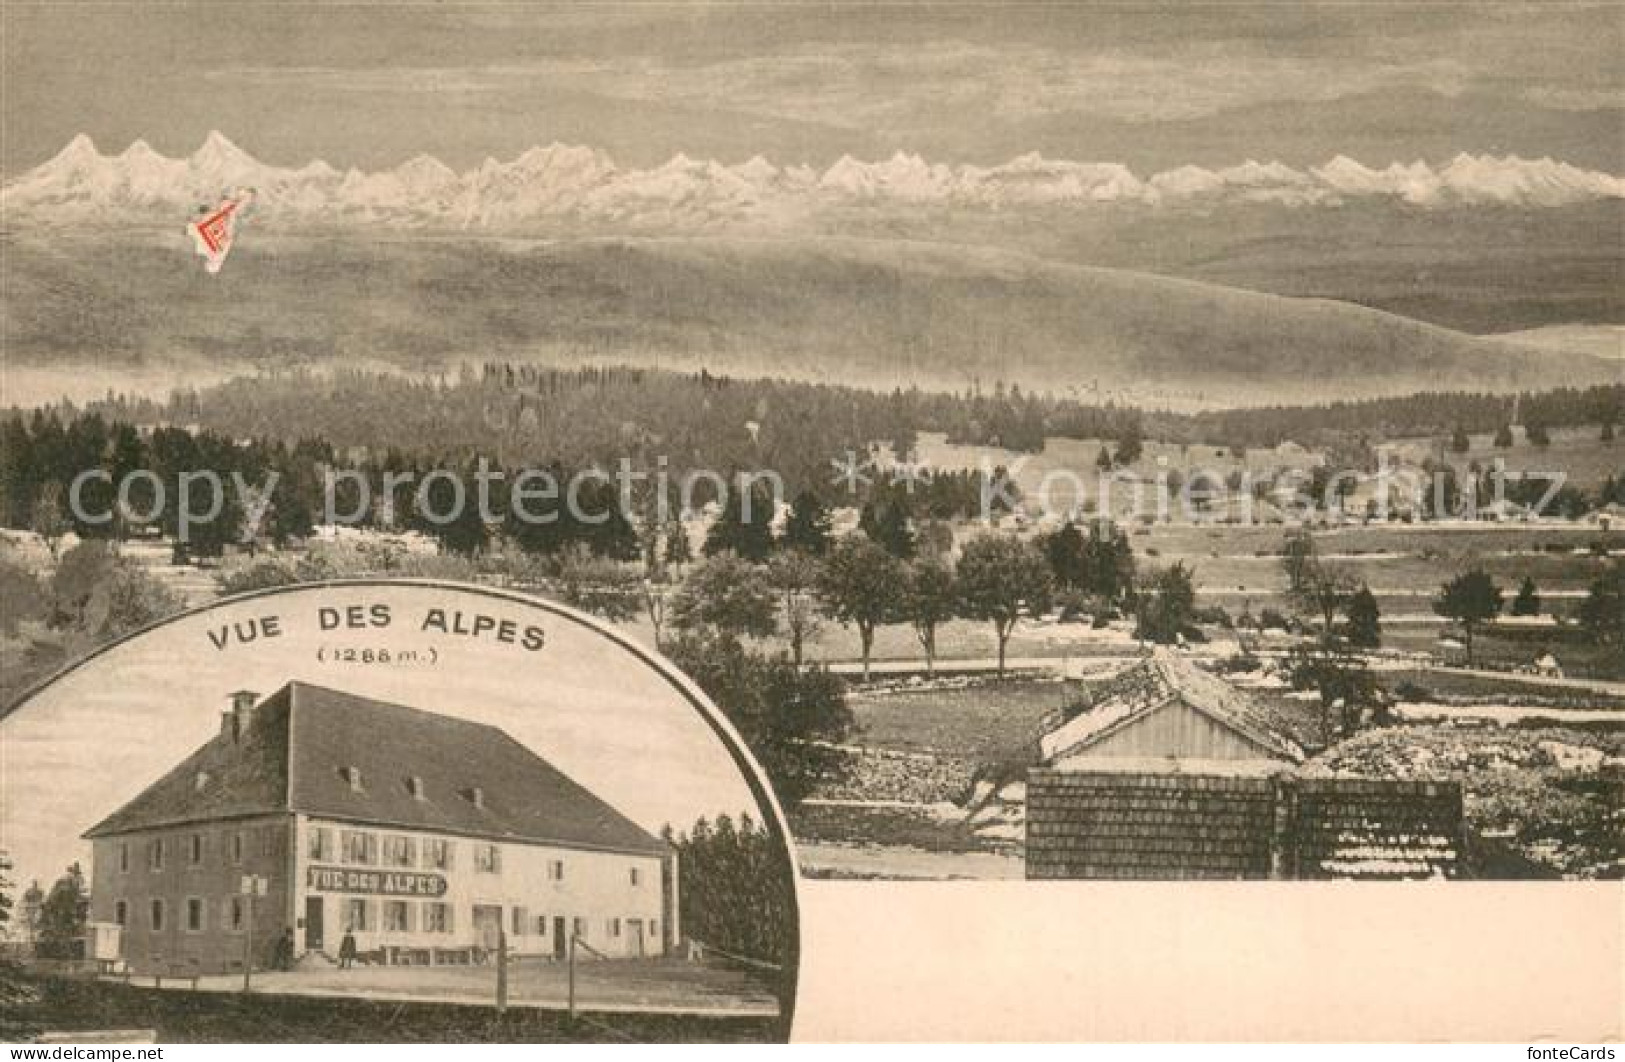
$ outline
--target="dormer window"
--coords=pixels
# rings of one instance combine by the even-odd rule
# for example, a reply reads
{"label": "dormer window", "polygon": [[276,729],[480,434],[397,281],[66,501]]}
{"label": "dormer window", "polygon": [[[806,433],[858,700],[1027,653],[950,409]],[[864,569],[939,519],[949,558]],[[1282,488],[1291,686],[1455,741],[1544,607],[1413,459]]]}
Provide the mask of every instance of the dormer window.
{"label": "dormer window", "polygon": [[196,792],[202,792],[207,786],[210,780],[210,776],[207,771],[200,771],[196,773],[194,780],[194,788]]}
{"label": "dormer window", "polygon": [[359,793],[363,791],[362,773],[358,767],[352,765],[341,768],[340,773],[352,792]]}
{"label": "dormer window", "polygon": [[406,778],[407,789],[409,794],[414,800],[426,800],[424,784],[422,777],[413,775]]}
{"label": "dormer window", "polygon": [[476,808],[484,809],[485,805],[485,800],[483,788],[478,786],[475,786],[465,791],[468,801]]}

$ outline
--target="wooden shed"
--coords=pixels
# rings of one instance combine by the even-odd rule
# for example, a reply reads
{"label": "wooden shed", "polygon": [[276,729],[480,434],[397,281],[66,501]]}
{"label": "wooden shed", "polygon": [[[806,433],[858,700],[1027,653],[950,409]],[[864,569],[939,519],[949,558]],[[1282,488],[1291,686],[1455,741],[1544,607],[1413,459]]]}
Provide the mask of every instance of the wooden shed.
{"label": "wooden shed", "polygon": [[1060,770],[1108,770],[1116,768],[1187,770],[1223,768],[1223,774],[1254,767],[1260,773],[1302,763],[1306,755],[1291,733],[1243,691],[1206,672],[1174,650],[1158,649],[1145,661],[1127,668],[1100,690],[1093,704],[1062,720],[1039,739],[1043,765]]}

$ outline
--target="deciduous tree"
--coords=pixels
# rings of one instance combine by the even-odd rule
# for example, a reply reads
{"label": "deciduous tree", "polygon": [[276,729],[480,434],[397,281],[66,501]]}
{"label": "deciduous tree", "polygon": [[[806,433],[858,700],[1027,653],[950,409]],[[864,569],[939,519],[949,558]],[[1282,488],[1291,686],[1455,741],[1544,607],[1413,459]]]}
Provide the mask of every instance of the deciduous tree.
{"label": "deciduous tree", "polygon": [[822,574],[822,566],[818,559],[798,549],[788,549],[776,553],[768,563],[767,575],[769,584],[777,596],[780,616],[790,644],[792,661],[798,665],[803,664],[806,641],[816,637],[822,626],[820,609],[816,594]]}
{"label": "deciduous tree", "polygon": [[961,612],[967,618],[989,621],[993,624],[997,645],[999,675],[1004,675],[1008,640],[1024,609],[1035,616],[1049,609],[1054,584],[1048,563],[1037,545],[1010,536],[986,532],[965,544],[957,569]]}
{"label": "deciduous tree", "polygon": [[775,596],[763,570],[730,552],[725,552],[708,557],[690,571],[672,598],[671,619],[673,626],[687,633],[713,636],[723,641],[736,641],[742,637],[769,637],[777,631]]}
{"label": "deciduous tree", "polygon": [[927,556],[908,564],[905,612],[925,655],[928,673],[933,673],[937,650],[937,631],[942,624],[954,618],[959,608],[959,589],[953,569],[944,556]]}
{"label": "deciduous tree", "polygon": [[904,616],[906,581],[903,563],[863,534],[844,536],[834,544],[826,561],[818,590],[826,613],[839,622],[854,626],[859,634],[864,679],[868,679],[875,632],[880,626],[901,621]]}

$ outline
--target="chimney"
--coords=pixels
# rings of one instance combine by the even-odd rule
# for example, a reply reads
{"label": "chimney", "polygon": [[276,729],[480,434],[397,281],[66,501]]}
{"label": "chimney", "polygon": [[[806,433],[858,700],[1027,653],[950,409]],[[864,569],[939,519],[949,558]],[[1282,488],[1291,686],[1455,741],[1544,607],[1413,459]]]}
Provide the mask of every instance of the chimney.
{"label": "chimney", "polygon": [[227,715],[229,719],[229,733],[234,742],[240,741],[252,723],[255,705],[260,696],[254,691],[244,689],[234,692],[231,696],[231,707]]}

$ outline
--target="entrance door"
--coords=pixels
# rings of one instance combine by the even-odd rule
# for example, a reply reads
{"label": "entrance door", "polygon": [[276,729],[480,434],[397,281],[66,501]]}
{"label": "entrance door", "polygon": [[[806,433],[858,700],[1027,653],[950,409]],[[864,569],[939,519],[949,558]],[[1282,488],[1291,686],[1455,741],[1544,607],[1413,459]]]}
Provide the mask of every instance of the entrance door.
{"label": "entrance door", "polygon": [[493,953],[497,950],[502,929],[502,916],[503,910],[500,905],[490,905],[476,904],[473,908],[473,923],[476,939],[480,946]]}
{"label": "entrance door", "polygon": [[568,944],[566,918],[556,915],[553,919],[553,951],[555,959],[566,959]]}
{"label": "entrance door", "polygon": [[320,951],[323,946],[324,929],[323,925],[324,907],[324,898],[319,896],[308,896],[306,899],[304,944],[307,951]]}
{"label": "entrance door", "polygon": [[645,954],[645,925],[642,919],[629,919],[631,956],[642,958]]}

